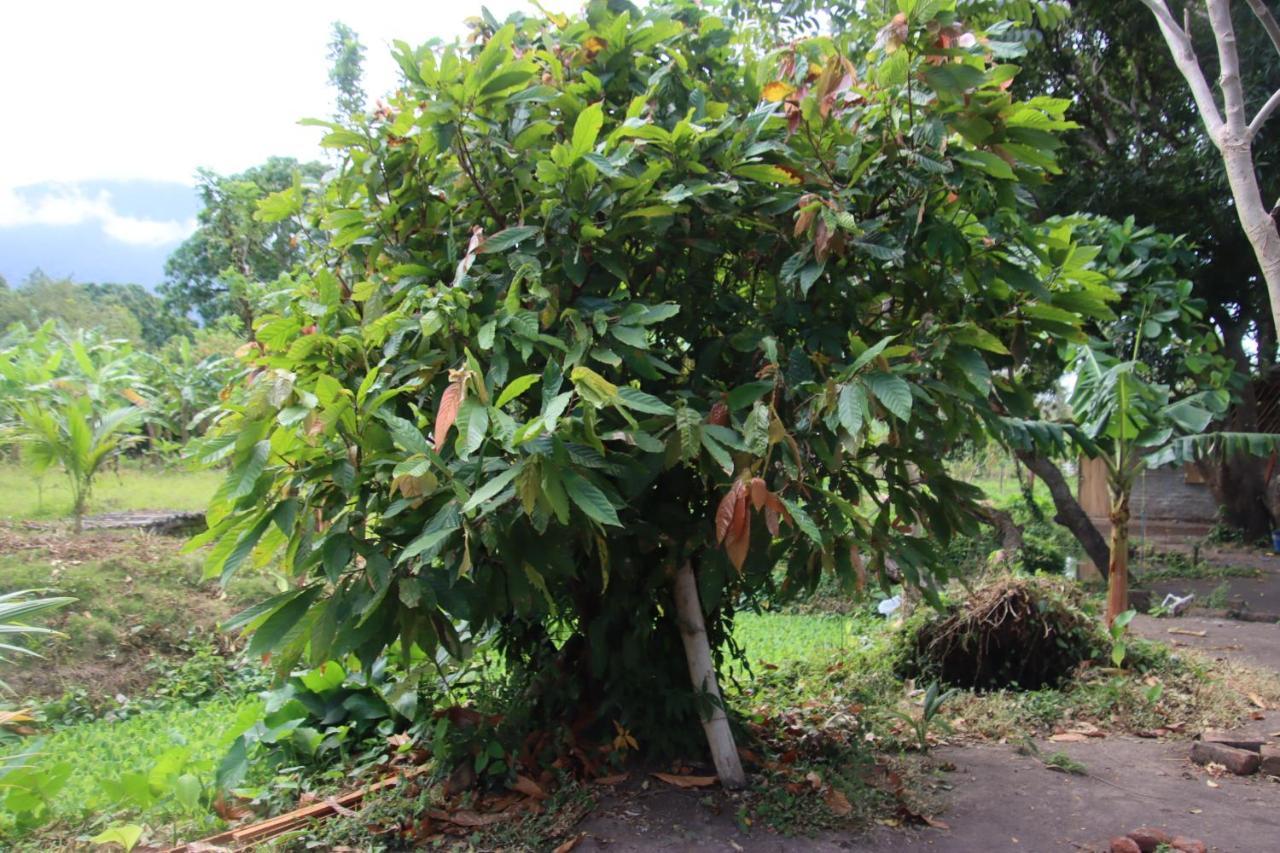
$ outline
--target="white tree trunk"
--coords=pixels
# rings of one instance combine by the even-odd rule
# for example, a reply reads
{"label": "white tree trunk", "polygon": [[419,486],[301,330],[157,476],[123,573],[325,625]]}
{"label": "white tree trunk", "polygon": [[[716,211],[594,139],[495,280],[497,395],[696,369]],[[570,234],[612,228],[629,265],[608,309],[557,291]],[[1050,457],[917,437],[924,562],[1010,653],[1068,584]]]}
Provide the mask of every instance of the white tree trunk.
{"label": "white tree trunk", "polygon": [[682,638],[693,688],[708,694],[714,704],[710,716],[703,719],[702,723],[718,776],[723,787],[730,789],[740,789],[747,783],[720,693],[693,570],[687,560],[676,571],[674,589],[678,623]]}
{"label": "white tree trunk", "polygon": [[[1221,153],[1241,225],[1254,251],[1268,292],[1275,328],[1280,331],[1280,233],[1261,194],[1252,155],[1252,141],[1267,120],[1280,104],[1280,92],[1272,96],[1250,122],[1247,116],[1236,41],[1228,0],[1206,0],[1209,20],[1218,49],[1220,73],[1218,85],[1225,111],[1221,113],[1195,54],[1189,33],[1175,21],[1164,0],[1141,0],[1153,13],[1177,67],[1188,83],[1209,136]],[[1264,4],[1258,0],[1246,0],[1276,46],[1280,50],[1280,27]]]}

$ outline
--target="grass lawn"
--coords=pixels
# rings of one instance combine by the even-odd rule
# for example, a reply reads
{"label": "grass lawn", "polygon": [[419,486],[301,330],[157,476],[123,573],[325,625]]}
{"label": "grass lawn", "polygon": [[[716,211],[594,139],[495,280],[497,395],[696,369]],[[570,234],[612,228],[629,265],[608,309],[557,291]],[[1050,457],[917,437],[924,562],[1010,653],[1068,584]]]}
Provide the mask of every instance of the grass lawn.
{"label": "grass lawn", "polygon": [[[90,514],[118,511],[148,509],[203,510],[225,475],[220,471],[189,471],[182,468],[165,468],[130,461],[122,463],[118,472],[107,468],[96,478],[89,504]],[[59,469],[51,469],[38,480],[28,467],[9,463],[0,465],[0,520],[38,520],[67,518],[70,514],[72,506],[71,491],[65,476]]]}

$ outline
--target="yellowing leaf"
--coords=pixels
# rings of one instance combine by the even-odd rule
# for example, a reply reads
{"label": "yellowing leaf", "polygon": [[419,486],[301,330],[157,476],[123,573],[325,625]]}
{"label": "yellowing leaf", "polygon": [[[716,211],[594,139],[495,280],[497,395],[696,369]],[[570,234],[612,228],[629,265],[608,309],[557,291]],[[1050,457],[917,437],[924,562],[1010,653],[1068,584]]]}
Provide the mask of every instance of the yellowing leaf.
{"label": "yellowing leaf", "polygon": [[795,91],[793,87],[786,83],[781,81],[772,81],[764,86],[762,92],[762,99],[769,102],[778,102],[789,96]]}

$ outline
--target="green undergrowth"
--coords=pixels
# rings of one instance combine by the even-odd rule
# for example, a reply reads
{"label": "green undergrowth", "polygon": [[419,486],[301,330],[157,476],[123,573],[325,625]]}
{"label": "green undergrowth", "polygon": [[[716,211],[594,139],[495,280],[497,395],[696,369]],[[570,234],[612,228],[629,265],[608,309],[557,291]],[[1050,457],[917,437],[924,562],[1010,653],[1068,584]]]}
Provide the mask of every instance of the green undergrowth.
{"label": "green undergrowth", "polygon": [[31,588],[50,588],[77,600],[41,621],[62,635],[44,637],[34,645],[43,658],[17,657],[8,664],[5,679],[19,696],[37,701],[55,699],[70,690],[93,702],[140,693],[157,678],[166,661],[187,659],[193,646],[216,639],[218,622],[276,592],[274,580],[265,575],[247,573],[224,588],[201,580],[200,556],[179,554],[180,539],[131,533],[87,533],[80,536],[51,535],[37,540],[11,532],[8,540],[26,546],[0,557],[0,592]]}
{"label": "green undergrowth", "polygon": [[1168,551],[1146,548],[1132,559],[1138,565],[1131,565],[1131,570],[1138,582],[1143,583],[1164,580],[1195,579],[1223,579],[1237,577],[1260,577],[1263,571],[1256,567],[1233,563],[1210,562],[1202,558],[1198,559],[1179,551]]}
{"label": "green undergrowth", "polygon": [[[261,711],[258,698],[223,695],[196,704],[178,703],[157,707],[124,720],[98,720],[58,729],[48,736],[25,741],[21,746],[31,772],[15,771],[4,778],[7,790],[30,785],[35,801],[27,812],[18,807],[28,802],[8,799],[0,813],[0,838],[7,837],[12,849],[39,850],[72,847],[112,824],[133,823],[146,826],[154,837],[171,841],[216,829],[223,823],[211,809],[215,768],[240,728]],[[60,788],[42,790],[41,786],[54,779],[65,779]]]}

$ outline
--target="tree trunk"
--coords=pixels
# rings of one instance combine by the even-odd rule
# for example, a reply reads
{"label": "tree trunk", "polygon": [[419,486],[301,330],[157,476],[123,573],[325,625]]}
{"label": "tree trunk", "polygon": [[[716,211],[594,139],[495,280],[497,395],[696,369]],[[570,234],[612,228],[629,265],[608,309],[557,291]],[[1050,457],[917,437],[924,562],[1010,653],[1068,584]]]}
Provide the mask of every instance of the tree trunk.
{"label": "tree trunk", "polygon": [[1128,491],[1113,495],[1110,513],[1111,528],[1110,545],[1110,559],[1108,575],[1108,590],[1106,614],[1106,623],[1109,629],[1116,617],[1129,609],[1128,578],[1128,527],[1130,516]]}
{"label": "tree trunk", "polygon": [[1044,481],[1049,490],[1057,512],[1054,521],[1068,529],[1075,537],[1088,557],[1103,575],[1104,579],[1109,577],[1111,554],[1106,541],[1080,505],[1065,478],[1055,464],[1048,459],[1027,451],[1018,451],[1016,455],[1027,468]]}
{"label": "tree trunk", "polygon": [[675,576],[675,600],[679,625],[693,688],[706,694],[712,704],[710,715],[703,717],[702,723],[714,764],[722,786],[728,789],[739,789],[745,786],[746,780],[718,685],[710,645],[708,640],[694,573],[691,564],[686,560],[678,569]]}

